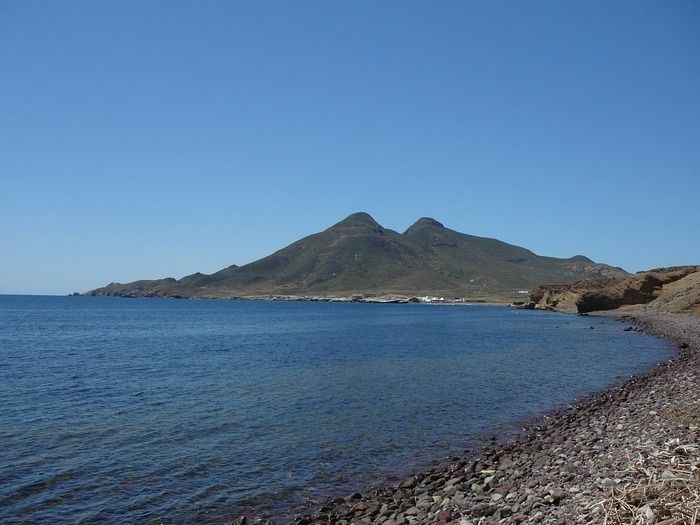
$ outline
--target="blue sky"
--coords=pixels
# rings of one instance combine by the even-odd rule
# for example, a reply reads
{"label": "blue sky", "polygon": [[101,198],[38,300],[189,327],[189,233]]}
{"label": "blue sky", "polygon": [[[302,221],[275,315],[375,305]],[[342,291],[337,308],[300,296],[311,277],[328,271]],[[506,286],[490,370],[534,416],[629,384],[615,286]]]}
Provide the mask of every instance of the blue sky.
{"label": "blue sky", "polygon": [[432,216],[456,230],[525,246],[540,254],[567,257],[578,253],[634,271],[659,266],[700,262],[700,5],[697,1],[621,2],[325,2],[61,2],[1,1],[0,6],[0,293],[62,293],[87,290],[108,282],[181,275],[249,262],[362,209],[386,227],[402,231],[420,216]]}

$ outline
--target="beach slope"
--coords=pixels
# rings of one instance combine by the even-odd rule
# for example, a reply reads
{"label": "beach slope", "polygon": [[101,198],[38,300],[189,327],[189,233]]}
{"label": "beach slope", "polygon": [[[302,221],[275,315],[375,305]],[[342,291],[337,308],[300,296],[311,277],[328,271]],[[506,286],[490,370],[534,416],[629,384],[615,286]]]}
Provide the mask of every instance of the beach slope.
{"label": "beach slope", "polygon": [[523,430],[519,436],[501,444],[495,438],[473,457],[452,458],[452,464],[409,477],[397,485],[365,494],[331,500],[303,516],[294,517],[291,523],[381,524],[385,525],[449,523],[471,525],[538,523],[695,525],[700,519],[700,317],[639,310],[626,313],[624,320],[634,329],[664,338],[679,350],[676,358],[658,366],[644,376],[631,378],[624,383],[542,418]]}

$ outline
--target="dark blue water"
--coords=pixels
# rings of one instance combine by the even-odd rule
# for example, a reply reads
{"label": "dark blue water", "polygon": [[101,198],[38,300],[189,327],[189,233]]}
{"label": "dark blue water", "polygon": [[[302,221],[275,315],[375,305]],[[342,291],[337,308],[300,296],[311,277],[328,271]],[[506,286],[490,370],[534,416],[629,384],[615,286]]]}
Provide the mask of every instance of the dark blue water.
{"label": "dark blue water", "polygon": [[279,513],[306,496],[345,494],[422,467],[474,443],[477,437],[495,426],[538,413],[615,382],[616,378],[642,370],[671,355],[666,344],[635,332],[624,332],[621,324],[609,320],[478,306],[393,305],[0,296],[0,521],[4,523],[224,523],[252,506]]}

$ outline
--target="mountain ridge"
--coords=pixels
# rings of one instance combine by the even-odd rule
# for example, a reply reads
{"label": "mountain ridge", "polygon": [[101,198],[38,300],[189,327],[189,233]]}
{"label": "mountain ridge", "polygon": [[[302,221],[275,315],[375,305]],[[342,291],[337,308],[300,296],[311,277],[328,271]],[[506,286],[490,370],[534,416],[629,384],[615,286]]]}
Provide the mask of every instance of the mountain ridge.
{"label": "mountain ridge", "polygon": [[494,239],[466,234],[448,228],[431,217],[421,217],[402,233],[385,228],[367,213],[358,211],[322,231],[306,236],[267,256],[242,266],[232,265],[211,274],[196,273],[177,279],[140,280],[125,284],[115,283],[89,291],[84,295],[109,295],[131,297],[204,297],[218,298],[284,296],[348,296],[358,294],[373,296],[390,294],[407,295],[443,295],[452,297],[508,300],[521,290],[552,282],[573,282],[584,278],[629,275],[623,269],[595,262],[582,255],[564,259],[538,255],[525,248]]}

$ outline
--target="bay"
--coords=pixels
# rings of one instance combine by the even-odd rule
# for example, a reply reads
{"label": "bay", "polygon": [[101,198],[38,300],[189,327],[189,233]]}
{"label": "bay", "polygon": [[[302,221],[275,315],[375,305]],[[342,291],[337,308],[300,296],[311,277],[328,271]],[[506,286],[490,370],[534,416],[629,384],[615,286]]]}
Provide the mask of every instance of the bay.
{"label": "bay", "polygon": [[305,499],[339,495],[381,484],[477,445],[484,432],[505,432],[510,426],[638,373],[673,355],[666,343],[639,333],[623,331],[623,325],[611,319],[514,310],[505,307],[470,305],[415,305],[204,300],[130,299],[91,297],[0,296],[0,522],[5,523],[225,523],[253,507],[271,516],[283,516]]}

